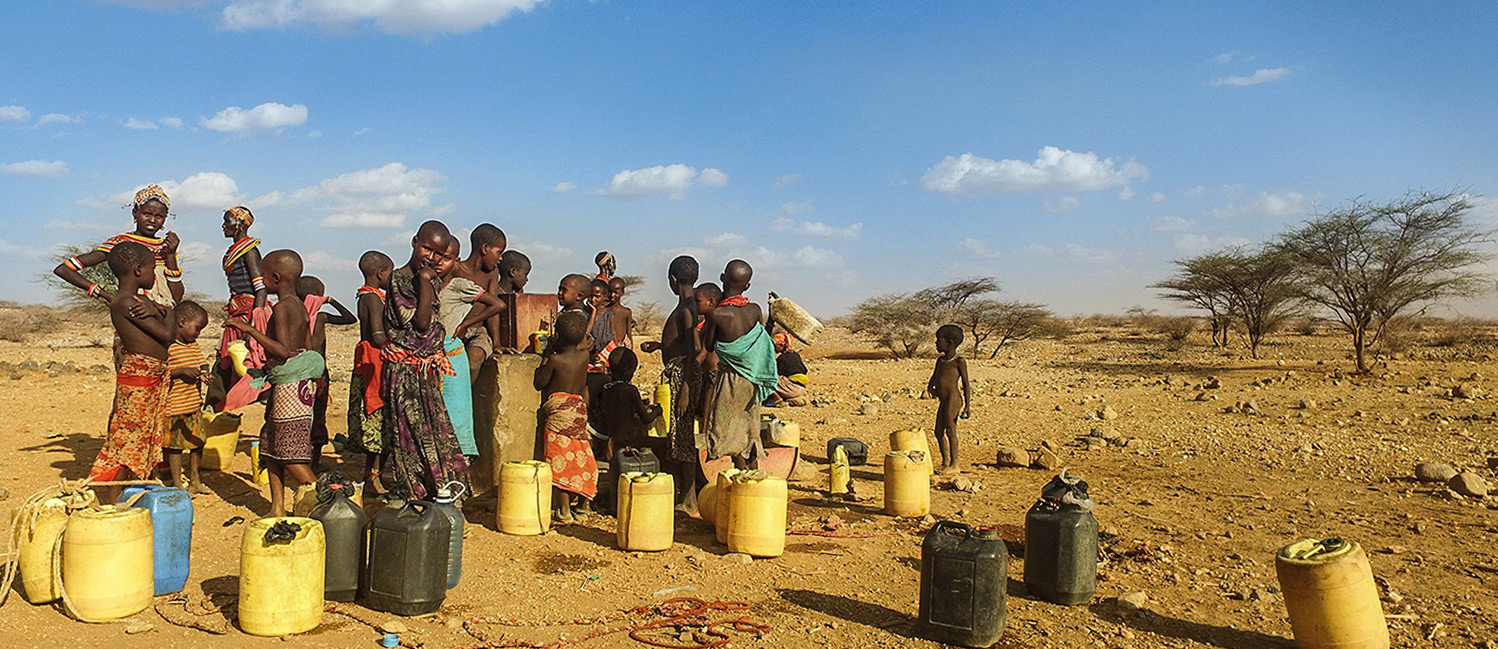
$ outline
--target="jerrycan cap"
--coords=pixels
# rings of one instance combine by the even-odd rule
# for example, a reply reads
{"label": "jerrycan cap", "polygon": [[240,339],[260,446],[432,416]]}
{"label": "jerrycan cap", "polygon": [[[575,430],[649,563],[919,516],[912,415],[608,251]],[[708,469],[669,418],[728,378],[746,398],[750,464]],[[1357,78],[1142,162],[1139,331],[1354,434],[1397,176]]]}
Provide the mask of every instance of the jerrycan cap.
{"label": "jerrycan cap", "polygon": [[[439,503],[448,504],[453,503],[466,489],[466,485],[458,481],[451,481],[438,487],[436,493],[435,501]],[[456,485],[456,490],[453,489],[454,485]]]}
{"label": "jerrycan cap", "polygon": [[1293,563],[1318,564],[1331,562],[1341,558],[1353,552],[1358,549],[1358,544],[1336,537],[1324,539],[1303,539],[1285,546],[1278,551],[1278,558]]}

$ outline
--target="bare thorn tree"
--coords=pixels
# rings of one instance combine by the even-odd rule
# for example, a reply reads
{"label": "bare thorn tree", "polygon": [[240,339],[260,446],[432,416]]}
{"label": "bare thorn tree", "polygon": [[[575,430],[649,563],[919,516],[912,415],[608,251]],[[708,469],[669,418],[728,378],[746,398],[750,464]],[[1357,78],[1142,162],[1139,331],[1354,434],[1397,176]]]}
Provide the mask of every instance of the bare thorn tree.
{"label": "bare thorn tree", "polygon": [[967,330],[972,343],[972,358],[978,358],[982,344],[991,339],[995,342],[988,356],[993,359],[1005,344],[1025,340],[1043,332],[1053,317],[1053,313],[1040,304],[1016,301],[1002,301],[990,299],[974,299],[967,302],[960,307],[952,310],[950,320]]}
{"label": "bare thorn tree", "polygon": [[1352,336],[1357,371],[1367,373],[1365,349],[1375,343],[1389,321],[1415,305],[1432,303],[1448,298],[1475,295],[1486,288],[1489,277],[1476,267],[1491,258],[1485,247],[1492,242],[1491,232],[1471,225],[1466,218],[1473,205],[1470,195],[1459,191],[1440,192],[1412,192],[1385,205],[1355,199],[1346,207],[1315,216],[1298,229],[1282,235],[1277,248],[1293,260],[1303,286],[1302,298],[1331,312]]}

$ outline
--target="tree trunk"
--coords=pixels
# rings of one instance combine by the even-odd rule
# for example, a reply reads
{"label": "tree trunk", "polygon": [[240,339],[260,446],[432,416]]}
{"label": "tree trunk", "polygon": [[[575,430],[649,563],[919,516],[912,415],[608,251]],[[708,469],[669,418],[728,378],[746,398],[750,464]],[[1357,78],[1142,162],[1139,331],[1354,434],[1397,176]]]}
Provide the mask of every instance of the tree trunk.
{"label": "tree trunk", "polygon": [[1361,326],[1356,326],[1353,333],[1355,351],[1356,369],[1359,374],[1363,374],[1367,373],[1367,369],[1365,361],[1365,327]]}

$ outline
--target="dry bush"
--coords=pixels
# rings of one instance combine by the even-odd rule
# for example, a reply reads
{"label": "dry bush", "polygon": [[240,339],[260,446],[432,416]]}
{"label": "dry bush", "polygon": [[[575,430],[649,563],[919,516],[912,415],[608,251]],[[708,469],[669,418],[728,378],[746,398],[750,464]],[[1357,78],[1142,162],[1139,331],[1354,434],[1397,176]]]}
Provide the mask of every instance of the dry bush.
{"label": "dry bush", "polygon": [[1317,336],[1320,330],[1321,322],[1317,319],[1308,317],[1296,320],[1290,326],[1291,329],[1301,336]]}
{"label": "dry bush", "polygon": [[1424,318],[1417,316],[1401,316],[1388,319],[1374,344],[1379,352],[1389,354],[1404,353],[1421,344],[1421,333],[1425,326]]}
{"label": "dry bush", "polygon": [[659,335],[666,316],[658,302],[651,301],[636,304],[632,308],[634,333],[642,337]]}
{"label": "dry bush", "polygon": [[64,320],[58,309],[43,305],[31,305],[22,307],[8,306],[0,308],[0,340],[15,342],[25,342],[30,335],[56,329]]}
{"label": "dry bush", "polygon": [[1152,317],[1152,330],[1167,337],[1170,341],[1184,341],[1199,327],[1198,319],[1188,316]]}
{"label": "dry bush", "polygon": [[1440,347],[1453,347],[1468,346],[1484,335],[1485,331],[1493,327],[1495,323],[1489,320],[1465,316],[1460,316],[1455,318],[1434,323],[1432,327],[1435,331],[1435,335],[1430,345]]}

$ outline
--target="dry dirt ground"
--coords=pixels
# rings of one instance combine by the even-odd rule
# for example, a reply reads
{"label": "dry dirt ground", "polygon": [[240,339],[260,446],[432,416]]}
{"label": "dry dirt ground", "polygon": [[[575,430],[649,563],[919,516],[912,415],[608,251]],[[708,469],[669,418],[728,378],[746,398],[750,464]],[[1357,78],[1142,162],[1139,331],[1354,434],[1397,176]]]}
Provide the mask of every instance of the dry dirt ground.
{"label": "dry dirt ground", "polygon": [[[973,418],[964,423],[962,461],[971,492],[940,484],[931,493],[935,517],[997,527],[1018,546],[1024,513],[1053,471],[992,466],[997,446],[1056,446],[1062,464],[1090,481],[1107,548],[1096,597],[1088,606],[1060,607],[1026,597],[1021,580],[1023,560],[1011,560],[1007,632],[999,647],[1210,647],[1252,649],[1291,647],[1289,626],[1273,572],[1274,549],[1297,538],[1341,536],[1363,544],[1380,579],[1395,647],[1498,647],[1498,562],[1493,499],[1454,496],[1444,485],[1415,482],[1415,463],[1439,460],[1493,479],[1495,403],[1487,397],[1498,371],[1487,337],[1461,347],[1423,348],[1379,362],[1370,378],[1350,378],[1344,339],[1329,330],[1318,336],[1284,334],[1271,342],[1260,360],[1207,347],[1201,333],[1183,346],[1121,328],[1084,329],[1069,339],[1030,341],[973,364]],[[863,539],[790,536],[785,556],[737,565],[700,520],[679,519],[675,546],[664,552],[640,555],[614,549],[612,518],[595,517],[540,537],[510,537],[495,532],[492,515],[473,507],[463,577],[436,617],[408,620],[404,640],[436,649],[475,645],[458,621],[480,615],[550,621],[599,615],[679,596],[747,601],[749,616],[771,629],[761,637],[733,632],[732,647],[931,647],[914,634],[921,537],[910,533]],[[820,405],[779,411],[802,425],[804,462],[791,489],[790,528],[816,531],[834,514],[845,533],[914,531],[919,523],[881,514],[880,459],[892,430],[932,424],[934,402],[918,398],[931,369],[931,359],[891,361],[840,332],[806,351]],[[0,369],[0,450],[5,454],[0,515],[59,478],[82,478],[99,447],[111,399],[107,330],[94,323],[0,345],[0,362],[39,361],[38,369]],[[149,609],[129,621],[148,623],[152,630],[127,636],[127,624],[86,625],[14,597],[0,612],[0,634],[32,647],[349,647],[374,646],[377,635],[361,623],[330,615],[316,632],[280,640],[250,637],[233,630],[221,637],[169,624]],[[255,517],[267,511],[265,490],[247,482],[248,457],[241,451],[232,471],[207,478],[215,494],[197,497],[190,597],[236,593],[241,524],[225,525],[234,516]],[[875,456],[853,474],[868,502],[826,501],[825,441],[835,435],[862,438]],[[492,637],[546,641],[578,637],[592,627],[484,627]],[[330,336],[331,366],[346,372],[352,340],[347,330]],[[1136,590],[1148,594],[1144,610],[1126,611],[1115,598]],[[330,421],[341,422],[347,382],[338,381]],[[640,646],[621,634],[581,646]],[[358,459],[334,456],[333,466],[356,476]],[[244,427],[257,431],[261,415],[252,408]],[[646,365],[637,378],[652,381],[658,368]],[[1472,398],[1453,398],[1451,388],[1463,384]],[[1249,413],[1224,410],[1252,400]]]}

